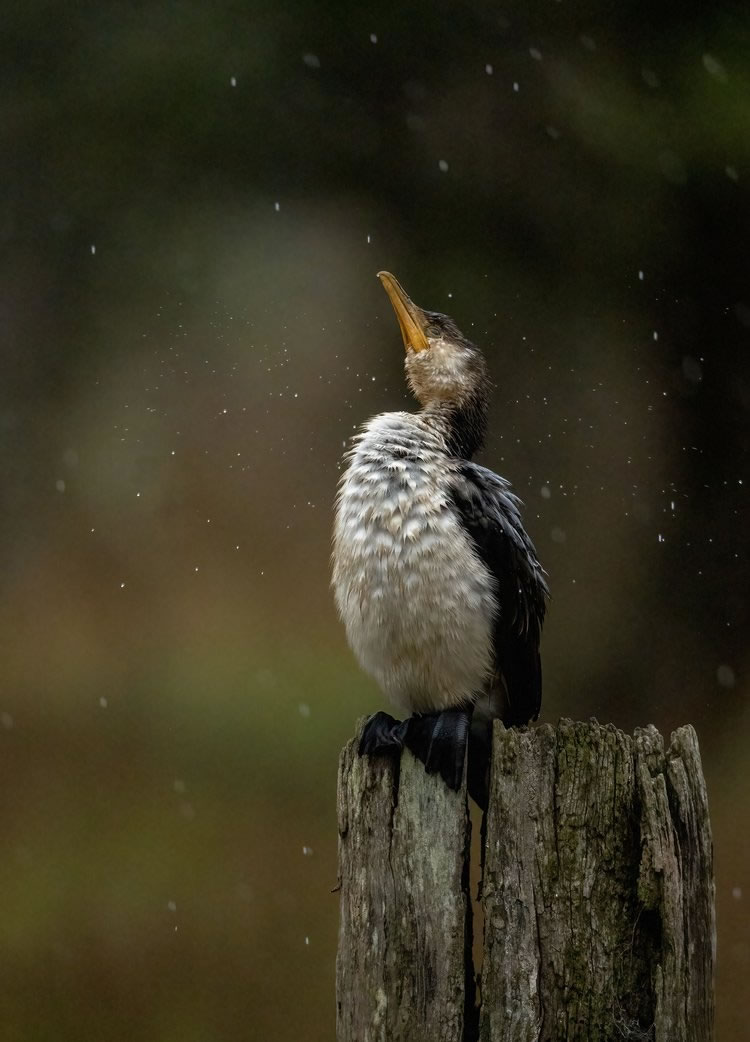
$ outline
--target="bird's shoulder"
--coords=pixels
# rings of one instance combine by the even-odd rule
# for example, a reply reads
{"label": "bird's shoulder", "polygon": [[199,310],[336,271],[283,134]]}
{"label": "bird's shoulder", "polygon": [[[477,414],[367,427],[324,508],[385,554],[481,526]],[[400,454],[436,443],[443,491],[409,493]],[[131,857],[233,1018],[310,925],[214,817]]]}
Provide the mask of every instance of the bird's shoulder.
{"label": "bird's shoulder", "polygon": [[454,466],[451,487],[454,498],[461,511],[469,522],[483,528],[494,523],[503,526],[522,527],[520,510],[523,503],[513,492],[509,481],[485,467],[465,460],[456,460]]}
{"label": "bird's shoulder", "polygon": [[469,461],[457,461],[450,485],[450,494],[462,522],[474,542],[479,555],[500,584],[508,590],[510,577],[523,603],[523,614],[533,613],[541,620],[544,615],[548,588],[533,544],[524,527],[521,513],[522,503],[507,480],[489,469]]}
{"label": "bird's shoulder", "polygon": [[549,590],[532,542],[525,530],[520,513],[521,501],[512,491],[508,481],[488,469],[467,461],[460,461],[456,466],[451,489],[454,505],[479,557],[495,580],[498,611],[493,630],[493,651],[497,672],[502,677],[507,703],[503,716],[506,724],[523,724],[538,717],[541,702],[542,684],[539,644]]}

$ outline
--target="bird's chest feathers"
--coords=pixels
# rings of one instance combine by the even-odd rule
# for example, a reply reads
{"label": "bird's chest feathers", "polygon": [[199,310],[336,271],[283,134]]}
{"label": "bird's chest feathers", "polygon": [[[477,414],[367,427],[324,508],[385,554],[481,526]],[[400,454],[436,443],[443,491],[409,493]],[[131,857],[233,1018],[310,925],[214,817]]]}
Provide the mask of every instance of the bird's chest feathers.
{"label": "bird's chest feathers", "polygon": [[430,443],[429,430],[410,440],[408,432],[394,439],[377,430],[366,432],[356,446],[340,488],[334,536],[334,585],[338,609],[345,623],[349,640],[363,666],[376,677],[386,692],[400,704],[426,711],[430,706],[456,704],[482,688],[491,663],[491,627],[496,608],[492,577],[479,559],[453,505],[450,490],[454,464],[441,446]]}
{"label": "bird's chest feathers", "polygon": [[400,430],[394,422],[401,414],[392,414],[366,431],[355,448],[340,490],[335,530],[334,583],[342,616],[361,618],[366,625],[394,623],[444,630],[447,625],[464,625],[476,613],[491,615],[492,579],[479,559],[453,505],[450,491],[454,465],[442,442],[428,428]]}
{"label": "bird's chest feathers", "polygon": [[407,586],[438,572],[440,562],[449,551],[451,537],[456,538],[456,521],[452,514],[446,486],[446,457],[433,450],[416,453],[408,447],[365,438],[356,449],[340,491],[337,531],[339,548],[358,573],[361,580],[375,581],[379,578]]}

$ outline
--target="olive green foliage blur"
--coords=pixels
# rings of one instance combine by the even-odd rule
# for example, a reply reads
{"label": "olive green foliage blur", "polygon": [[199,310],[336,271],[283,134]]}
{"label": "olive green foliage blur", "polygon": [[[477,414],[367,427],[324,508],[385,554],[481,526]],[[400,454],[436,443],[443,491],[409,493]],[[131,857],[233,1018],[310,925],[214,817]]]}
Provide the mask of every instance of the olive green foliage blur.
{"label": "olive green foliage blur", "polygon": [[376,410],[412,408],[403,383],[401,337],[374,273],[392,269],[419,305],[448,312],[486,352],[495,383],[489,440],[480,458],[514,482],[553,593],[544,640],[544,718],[595,716],[622,726],[695,724],[701,741],[715,833],[719,922],[718,1029],[723,1042],[745,1037],[750,946],[747,816],[748,449],[750,294],[746,258],[750,164],[749,14],[742,4],[524,3],[250,4],[182,2],[12,5],[5,13],[2,106],[6,184],[0,203],[4,363],[0,399],[3,681],[0,708],[3,846],[0,999],[4,1040],[331,1040],[337,918],[335,800],[336,758],[357,717],[383,704],[348,652],[328,591],[331,508],[346,440]]}

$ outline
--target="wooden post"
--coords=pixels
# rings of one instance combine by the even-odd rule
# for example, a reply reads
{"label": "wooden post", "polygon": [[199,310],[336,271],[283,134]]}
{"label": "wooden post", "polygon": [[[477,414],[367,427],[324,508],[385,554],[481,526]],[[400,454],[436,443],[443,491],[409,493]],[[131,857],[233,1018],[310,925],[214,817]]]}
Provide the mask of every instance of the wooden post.
{"label": "wooden post", "polygon": [[705,787],[694,729],[688,725],[674,733],[668,750],[653,726],[629,736],[611,726],[564,721],[530,730],[495,728],[482,891],[485,924],[480,1006],[475,1006],[468,876],[470,830],[465,789],[455,794],[405,752],[400,763],[357,756],[358,734],[341,753],[338,794],[341,913],[337,974],[337,1042],[566,1042],[638,1040],[653,1042],[711,1042],[713,1034],[714,893],[711,838]]}
{"label": "wooden post", "polygon": [[462,1042],[467,1004],[473,1009],[473,975],[471,971],[471,915],[468,878],[470,827],[465,788],[455,794],[438,778],[429,776],[409,752],[403,754],[400,762],[357,755],[362,722],[357,735],[344,749],[340,761],[338,791],[340,929],[337,962],[337,1038],[342,1042]]}

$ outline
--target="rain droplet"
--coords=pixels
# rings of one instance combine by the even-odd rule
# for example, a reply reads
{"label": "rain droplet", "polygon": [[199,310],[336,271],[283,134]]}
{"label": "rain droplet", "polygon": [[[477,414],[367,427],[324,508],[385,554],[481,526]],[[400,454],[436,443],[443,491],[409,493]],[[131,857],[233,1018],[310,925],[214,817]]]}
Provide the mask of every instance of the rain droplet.
{"label": "rain droplet", "polygon": [[736,682],[736,679],[734,671],[729,665],[721,664],[717,669],[717,673],[716,674],[718,683],[722,687],[730,689],[734,687]]}
{"label": "rain droplet", "polygon": [[729,78],[723,64],[711,54],[707,53],[702,56],[702,62],[705,69],[711,76],[720,82],[726,84]]}

